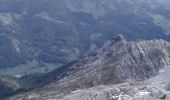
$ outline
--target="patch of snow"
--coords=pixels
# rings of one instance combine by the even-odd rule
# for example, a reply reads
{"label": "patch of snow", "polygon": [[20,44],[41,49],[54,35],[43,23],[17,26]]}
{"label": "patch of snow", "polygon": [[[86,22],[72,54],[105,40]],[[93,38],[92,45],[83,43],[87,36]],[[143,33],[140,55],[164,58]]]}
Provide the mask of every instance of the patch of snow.
{"label": "patch of snow", "polygon": [[121,94],[117,96],[113,96],[112,95],[111,100],[133,100],[131,96],[130,98],[130,96],[125,94],[126,95]]}
{"label": "patch of snow", "polygon": [[77,93],[83,91],[81,90],[77,90],[75,91],[71,92],[73,93]]}
{"label": "patch of snow", "polygon": [[137,94],[137,95],[142,96],[146,96],[151,94],[152,93],[145,90],[141,90],[143,91],[139,91]]}
{"label": "patch of snow", "polygon": [[19,79],[23,76],[19,74],[16,74],[15,77]]}
{"label": "patch of snow", "polygon": [[11,42],[16,51],[19,53],[21,52],[19,45],[21,43],[16,39],[12,39]]}
{"label": "patch of snow", "polygon": [[150,85],[159,85],[160,86],[169,82],[170,82],[170,77],[169,79],[170,75],[169,72],[170,74],[170,66],[167,66],[165,67],[159,71],[158,75],[150,79],[149,80],[148,82],[152,84]]}
{"label": "patch of snow", "polygon": [[42,12],[36,15],[35,16],[35,17],[39,17],[43,19],[47,20],[61,24],[66,23],[66,22],[59,20],[56,19],[51,17],[47,12]]}
{"label": "patch of snow", "polygon": [[8,25],[12,23],[13,19],[11,14],[9,13],[0,13],[0,23],[1,21],[3,25]]}
{"label": "patch of snow", "polygon": [[29,95],[28,98],[29,99],[33,99],[39,97],[40,97],[40,96],[36,94],[31,94],[33,95]]}

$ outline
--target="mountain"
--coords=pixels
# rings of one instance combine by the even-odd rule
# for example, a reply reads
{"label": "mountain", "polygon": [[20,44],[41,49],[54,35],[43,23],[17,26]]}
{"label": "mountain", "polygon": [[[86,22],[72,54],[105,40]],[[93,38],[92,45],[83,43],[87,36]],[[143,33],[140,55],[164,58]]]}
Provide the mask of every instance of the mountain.
{"label": "mountain", "polygon": [[110,39],[114,36],[120,33],[125,35],[129,40],[154,39],[163,38],[161,39],[169,40],[169,36],[170,32],[169,28],[170,16],[170,2],[167,0],[104,0],[34,0],[0,0],[0,62],[1,74],[6,74],[14,76],[19,74],[23,75],[28,74],[32,74],[38,72],[48,72],[58,67],[59,66],[82,57],[90,52],[95,50],[101,47],[103,42],[105,42]]}
{"label": "mountain", "polygon": [[[40,100],[38,99],[45,100],[49,99],[64,100],[100,100],[100,95],[102,100],[111,100],[107,98],[114,96],[118,96],[122,94],[124,97],[126,93],[131,99],[133,95],[138,97],[135,98],[141,97],[134,100],[141,100],[145,95],[145,91],[149,98],[151,97],[159,100],[167,95],[169,96],[163,89],[169,82],[167,76],[169,72],[170,56],[170,43],[166,41],[162,40],[145,40],[136,42],[132,41],[127,42],[123,35],[118,35],[118,36],[107,42],[102,46],[102,48],[90,54],[84,58],[80,60],[72,62],[51,72],[46,74],[30,80],[26,80],[27,84],[23,83],[32,90],[27,91],[29,92],[19,94],[11,98],[11,100],[16,100],[20,99],[33,100],[31,99]],[[164,81],[158,81],[158,79],[164,79]],[[114,94],[109,94],[112,90]],[[163,73],[165,74],[160,74],[160,72]],[[91,99],[89,97],[91,94]],[[126,100],[131,100],[130,98]]]}

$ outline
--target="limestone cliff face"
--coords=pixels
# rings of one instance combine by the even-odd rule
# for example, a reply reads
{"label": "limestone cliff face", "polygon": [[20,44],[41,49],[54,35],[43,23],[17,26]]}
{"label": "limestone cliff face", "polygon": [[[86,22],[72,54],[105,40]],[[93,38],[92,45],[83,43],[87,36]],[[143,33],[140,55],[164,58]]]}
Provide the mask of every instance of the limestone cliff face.
{"label": "limestone cliff face", "polygon": [[[36,89],[25,94],[30,95],[36,94],[35,98],[48,99],[52,97],[58,98],[62,98],[64,93],[65,94],[69,93],[69,91],[73,91],[79,89],[84,89],[100,85],[112,84],[124,82],[130,80],[144,80],[154,76],[157,75],[160,69],[170,64],[170,43],[163,40],[149,40],[136,42],[130,41],[132,42],[127,42],[122,35],[118,35],[120,36],[116,37],[109,41],[104,44],[102,48],[90,54],[86,57],[85,58],[78,61],[72,63],[66,66],[59,68],[52,72],[40,77],[36,80],[36,78],[32,83],[32,85],[43,84],[48,84],[44,87],[39,89]],[[40,96],[43,94],[44,98]],[[21,94],[21,98],[23,98],[23,94],[22,96]],[[95,99],[93,100],[97,100],[99,99]],[[27,98],[27,96],[25,97],[24,98]]]}
{"label": "limestone cliff face", "polygon": [[72,81],[73,83],[73,79],[77,84],[76,80],[77,81],[81,84],[85,84],[87,82],[93,86],[93,85],[98,84],[103,84],[111,82],[116,82],[119,80],[133,79],[137,80],[146,79],[155,75],[156,75],[159,70],[160,69],[170,64],[170,43],[162,40],[152,40],[148,41],[132,42],[126,42],[126,40],[121,35],[109,41],[99,50],[87,57],[83,60],[71,66],[68,71],[65,72],[66,77],[63,79],[59,81],[64,82],[62,81],[67,82]]}

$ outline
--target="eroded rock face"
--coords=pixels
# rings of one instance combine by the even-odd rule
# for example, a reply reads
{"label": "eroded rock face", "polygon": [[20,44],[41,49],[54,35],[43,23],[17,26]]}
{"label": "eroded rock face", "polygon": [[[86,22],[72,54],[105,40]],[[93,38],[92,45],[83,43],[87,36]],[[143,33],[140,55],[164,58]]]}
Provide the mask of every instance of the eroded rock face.
{"label": "eroded rock face", "polygon": [[167,96],[166,92],[159,90],[159,88],[147,86],[138,86],[127,84],[122,84],[118,86],[101,86],[92,88],[85,90],[80,90],[74,91],[69,94],[62,99],[60,100],[168,100],[169,97]]}
{"label": "eroded rock face", "polygon": [[[79,89],[85,89],[90,87],[94,87],[99,85],[110,84],[120,83],[120,82],[136,80],[144,80],[157,75],[160,69],[170,64],[170,43],[163,40],[151,40],[135,42],[131,41],[132,42],[127,42],[123,36],[120,35],[105,43],[102,48],[91,54],[85,58],[68,65],[60,68],[44,76],[40,77],[36,80],[32,81],[31,85],[44,84],[48,84],[40,89],[36,89],[25,94],[25,98],[29,97],[27,95],[36,95],[35,98],[48,99],[52,97],[62,99],[65,94],[69,94],[71,90],[72,91]],[[73,98],[77,97],[77,100],[81,97],[82,94],[86,96],[81,98],[90,98],[89,96],[92,91],[84,91],[82,92],[78,92],[78,94],[74,94],[68,97]],[[101,92],[102,98],[104,100],[109,100],[107,96],[105,92]],[[23,95],[20,95],[19,98],[23,98]],[[133,98],[128,95],[127,98]],[[67,97],[64,100],[69,100]],[[97,98],[93,100],[98,100]],[[99,96],[98,98],[100,98],[100,94]],[[141,99],[136,99],[139,100]]]}
{"label": "eroded rock face", "polygon": [[[169,57],[170,51],[170,46],[169,42],[168,42],[161,40],[139,41],[141,42],[126,42],[126,40],[120,36],[108,42],[101,49],[97,51],[96,55],[89,56],[84,59],[84,60],[77,63],[70,67],[68,71],[66,71],[65,75],[67,76],[63,79],[59,81],[64,82],[62,81],[66,82],[73,81],[75,78],[75,81],[79,80],[80,84],[88,81],[90,83],[89,84],[93,85],[102,83],[115,82],[119,80],[133,79],[137,80],[146,79],[153,76],[157,74],[159,70],[160,69],[170,64],[170,55]],[[79,63],[83,65],[78,65]]]}

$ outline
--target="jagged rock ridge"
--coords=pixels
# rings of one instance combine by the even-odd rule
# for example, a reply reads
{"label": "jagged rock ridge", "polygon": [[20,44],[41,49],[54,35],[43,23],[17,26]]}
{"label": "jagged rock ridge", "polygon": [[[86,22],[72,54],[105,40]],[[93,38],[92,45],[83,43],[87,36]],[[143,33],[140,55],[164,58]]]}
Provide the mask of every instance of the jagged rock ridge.
{"label": "jagged rock ridge", "polygon": [[[54,71],[32,82],[32,84],[40,83],[43,82],[48,84],[51,83],[51,84],[39,89],[36,89],[27,93],[30,95],[35,94],[39,96],[34,96],[37,98],[46,99],[54,97],[57,98],[61,98],[63,97],[62,93],[65,94],[69,93],[69,91],[73,91],[79,88],[80,89],[97,86],[98,85],[111,84],[123,82],[129,80],[143,80],[151,77],[156,75],[160,69],[170,64],[170,43],[163,40],[151,40],[135,42],[131,41],[132,42],[127,42],[122,35],[119,35],[119,36],[105,43],[102,48],[91,54],[83,59],[73,63],[60,70],[61,71],[60,73],[58,68]],[[48,79],[46,81],[42,78]],[[20,98],[23,98],[22,94]],[[42,98],[41,95],[45,95]]]}
{"label": "jagged rock ridge", "polygon": [[[113,81],[117,79],[119,80],[130,79],[143,79],[148,78],[154,75],[156,75],[160,68],[169,65],[170,61],[169,56],[170,49],[170,45],[169,42],[168,42],[161,40],[139,41],[141,42],[125,42],[127,41],[122,38],[122,36],[118,36],[118,37],[108,42],[104,45],[104,47],[99,50],[98,50],[96,55],[86,57],[84,60],[79,62],[80,66],[77,63],[70,67],[71,71],[67,71],[65,74],[69,76],[62,80],[68,82],[69,80],[73,81],[75,79],[81,80],[82,84],[86,83],[88,81],[92,84],[94,85],[99,83],[107,83],[107,81]],[[85,63],[82,65],[80,64]]]}

